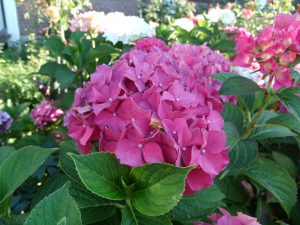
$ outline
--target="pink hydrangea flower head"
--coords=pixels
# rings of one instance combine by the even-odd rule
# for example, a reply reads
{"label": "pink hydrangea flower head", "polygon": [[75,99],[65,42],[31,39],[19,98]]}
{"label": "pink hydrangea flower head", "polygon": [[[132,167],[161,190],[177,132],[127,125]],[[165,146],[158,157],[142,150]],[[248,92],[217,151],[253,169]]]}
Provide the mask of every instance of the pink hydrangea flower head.
{"label": "pink hydrangea flower head", "polygon": [[90,80],[84,84],[82,88],[77,89],[74,102],[65,121],[70,137],[75,138],[78,148],[85,154],[91,150],[94,142],[99,142],[99,151],[106,151],[115,154],[122,164],[137,167],[147,163],[164,162],[179,166],[196,166],[188,176],[186,186],[186,194],[190,194],[212,185],[214,179],[226,166],[229,162],[228,151],[226,144],[226,136],[223,130],[224,122],[221,115],[223,108],[223,101],[218,92],[221,85],[219,81],[212,79],[211,73],[231,72],[231,63],[220,54],[211,50],[206,46],[196,46],[175,43],[171,48],[165,45],[161,40],[153,38],[146,38],[138,41],[134,47],[111,66],[102,65],[97,67]]}
{"label": "pink hydrangea flower head", "polygon": [[[238,66],[245,67],[251,67],[253,63],[259,63],[261,72],[266,76],[275,76],[275,82],[272,83],[273,88],[278,89],[282,87],[292,87],[294,83],[290,74],[290,68],[295,61],[300,51],[300,25],[299,14],[297,13],[293,15],[289,14],[280,13],[275,19],[273,24],[267,26],[263,29],[254,37],[243,32],[236,32],[236,34],[233,38],[236,42],[236,48],[235,48],[237,55],[233,59],[233,63]],[[270,83],[273,79],[269,79]]]}
{"label": "pink hydrangea flower head", "polygon": [[63,112],[62,110],[57,108],[54,106],[52,101],[45,100],[47,101],[44,101],[33,109],[32,109],[30,113],[31,117],[37,126],[38,128],[42,128],[56,121],[57,121],[58,118],[62,117],[64,113]]}
{"label": "pink hydrangea flower head", "polygon": [[[237,213],[237,216],[232,216],[229,212],[222,208],[219,208],[221,214],[215,213],[209,216],[209,219],[216,225],[261,225],[257,220],[256,218],[249,216],[240,212]],[[197,222],[193,224],[196,225],[210,225],[210,223],[201,222]]]}

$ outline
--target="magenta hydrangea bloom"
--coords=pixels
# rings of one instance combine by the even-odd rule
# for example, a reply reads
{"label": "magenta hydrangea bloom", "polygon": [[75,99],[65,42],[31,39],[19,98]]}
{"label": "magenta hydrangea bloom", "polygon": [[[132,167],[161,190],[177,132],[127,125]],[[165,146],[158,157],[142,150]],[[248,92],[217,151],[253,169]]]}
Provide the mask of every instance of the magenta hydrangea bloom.
{"label": "magenta hydrangea bloom", "polygon": [[57,121],[58,118],[63,116],[63,111],[53,106],[53,102],[51,101],[45,100],[47,101],[44,101],[33,109],[31,110],[30,114],[33,120],[37,126],[38,128],[42,128],[49,124],[53,123],[53,122]]}
{"label": "magenta hydrangea bloom", "polygon": [[220,82],[211,78],[212,73],[231,72],[230,63],[220,54],[211,50],[206,46],[196,46],[175,43],[170,49],[161,40],[153,38],[139,40],[134,47],[111,66],[103,65],[99,66],[91,76],[91,81],[84,83],[83,88],[77,89],[74,102],[65,119],[65,123],[68,128],[69,136],[75,139],[78,147],[85,154],[91,150],[93,141],[99,142],[99,150],[114,153],[121,163],[133,167],[137,167],[146,163],[164,162],[180,166],[187,166],[194,165],[195,169],[188,175],[186,186],[186,194],[192,193],[211,186],[214,178],[224,169],[229,162],[228,151],[226,144],[226,135],[223,129],[224,122],[221,116],[223,108],[223,101],[218,91],[221,86]]}
{"label": "magenta hydrangea bloom", "polygon": [[4,132],[5,130],[9,129],[13,121],[13,120],[10,115],[6,112],[0,112],[0,132]]}
{"label": "magenta hydrangea bloom", "polygon": [[[261,225],[257,220],[256,218],[246,215],[240,212],[238,212],[237,216],[232,216],[229,212],[222,208],[218,209],[220,210],[222,214],[219,214],[215,213],[209,216],[209,219],[216,225]],[[202,222],[197,222],[199,223],[194,223],[194,225],[210,225],[210,223]]]}
{"label": "magenta hydrangea bloom", "polygon": [[237,32],[235,37],[236,45],[235,49],[237,54],[233,59],[233,63],[238,66],[245,67],[250,67],[253,62],[258,62],[260,66],[260,72],[269,77],[269,82],[272,82],[272,87],[275,89],[279,89],[282,87],[292,87],[294,84],[294,80],[291,74],[291,67],[300,53],[300,15],[297,13],[293,15],[280,13],[275,19],[273,24],[267,26],[259,32],[258,36],[253,36],[246,32]]}

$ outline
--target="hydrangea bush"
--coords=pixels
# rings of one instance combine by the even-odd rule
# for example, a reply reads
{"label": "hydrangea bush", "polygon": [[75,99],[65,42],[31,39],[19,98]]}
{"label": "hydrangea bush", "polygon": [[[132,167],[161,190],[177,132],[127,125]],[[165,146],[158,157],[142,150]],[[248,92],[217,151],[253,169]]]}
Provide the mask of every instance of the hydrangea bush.
{"label": "hydrangea bush", "polygon": [[[36,121],[36,135],[29,135],[8,146],[0,147],[0,224],[9,225],[63,224],[78,225],[205,225],[209,224],[226,225],[248,225],[299,224],[299,200],[297,196],[299,180],[299,147],[300,107],[297,65],[298,61],[298,15],[279,14],[273,24],[267,27],[256,37],[241,29],[232,28],[224,30],[230,43],[236,43],[236,56],[227,59],[219,52],[211,49],[200,41],[196,45],[175,43],[167,45],[160,39],[152,37],[139,40],[131,47],[120,42],[114,44],[106,40],[102,31],[95,36],[93,21],[83,22],[88,18],[82,15],[63,41],[56,37],[48,38],[46,45],[54,59],[42,66],[39,72],[50,77],[45,96],[46,100],[31,111],[32,118]],[[290,72],[291,76],[278,74],[278,67],[267,74],[263,65],[271,60]],[[17,126],[20,115],[8,112],[14,120],[11,127],[5,131],[13,133]],[[232,65],[231,61],[244,63],[246,70]],[[277,52],[276,44],[283,44],[284,50]],[[212,38],[210,29],[204,30],[207,36]],[[181,19],[177,24],[176,29],[183,24]],[[64,128],[62,124],[62,113],[64,109]],[[194,32],[200,28],[196,26],[189,32]],[[245,53],[250,60],[243,61]],[[247,71],[256,72],[250,75]]]}

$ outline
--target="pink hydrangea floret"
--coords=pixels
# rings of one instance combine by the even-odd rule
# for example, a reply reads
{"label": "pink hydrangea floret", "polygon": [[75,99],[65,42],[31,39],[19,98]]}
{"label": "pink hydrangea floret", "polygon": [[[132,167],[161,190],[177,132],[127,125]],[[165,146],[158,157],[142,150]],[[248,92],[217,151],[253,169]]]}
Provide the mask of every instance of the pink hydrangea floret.
{"label": "pink hydrangea floret", "polygon": [[[249,216],[240,212],[237,213],[237,216],[232,216],[229,212],[222,208],[218,209],[220,210],[222,214],[219,214],[215,213],[209,216],[209,219],[216,225],[261,225],[257,220],[256,218]],[[210,223],[202,222],[197,222],[199,223],[194,223],[194,225],[210,225]]]}
{"label": "pink hydrangea floret", "polygon": [[237,54],[233,59],[233,63],[238,66],[246,67],[250,67],[253,62],[258,62],[260,66],[260,70],[265,76],[269,75],[269,82],[272,82],[272,87],[275,89],[279,89],[282,87],[292,87],[294,84],[294,80],[291,74],[291,66],[295,63],[297,58],[300,53],[300,15],[297,13],[293,15],[280,13],[275,19],[273,24],[270,25],[261,30],[257,36],[254,36],[248,33],[244,32],[237,33],[236,38],[236,45],[235,49]]}
{"label": "pink hydrangea floret", "polygon": [[106,151],[115,154],[122,164],[137,167],[146,163],[164,162],[180,166],[187,166],[194,165],[195,167],[187,176],[186,193],[192,193],[211,186],[214,178],[222,171],[229,162],[228,151],[226,144],[226,135],[223,129],[224,122],[221,115],[223,108],[223,102],[219,94],[220,82],[211,78],[210,74],[231,71],[230,62],[221,55],[205,46],[196,46],[176,43],[170,48],[161,41],[153,38],[147,38],[137,42],[136,46],[126,53],[111,66],[103,65],[97,67],[89,82],[84,83],[83,87],[76,90],[75,99],[72,107],[68,113],[65,120],[69,136],[76,140],[77,145],[84,154],[91,151],[93,142],[99,142],[99,151]]}
{"label": "pink hydrangea floret", "polygon": [[51,101],[45,100],[47,101],[44,101],[33,109],[32,109],[30,114],[33,120],[37,126],[38,128],[42,128],[58,120],[58,118],[62,117],[64,113],[63,112],[62,110],[53,106],[53,102]]}

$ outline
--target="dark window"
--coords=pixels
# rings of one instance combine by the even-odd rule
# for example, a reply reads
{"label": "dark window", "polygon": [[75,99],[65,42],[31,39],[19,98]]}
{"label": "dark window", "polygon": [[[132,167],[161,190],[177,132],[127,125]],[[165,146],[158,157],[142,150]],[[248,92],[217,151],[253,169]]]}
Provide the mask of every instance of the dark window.
{"label": "dark window", "polygon": [[6,28],[5,13],[4,11],[3,0],[0,0],[0,33],[1,33],[5,32]]}

